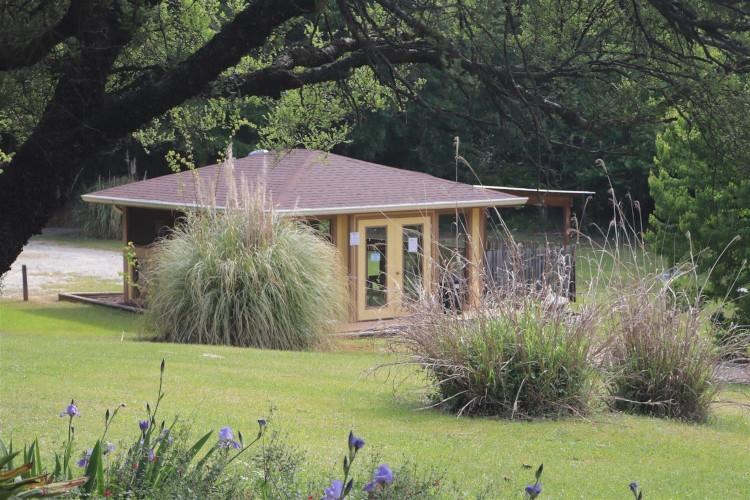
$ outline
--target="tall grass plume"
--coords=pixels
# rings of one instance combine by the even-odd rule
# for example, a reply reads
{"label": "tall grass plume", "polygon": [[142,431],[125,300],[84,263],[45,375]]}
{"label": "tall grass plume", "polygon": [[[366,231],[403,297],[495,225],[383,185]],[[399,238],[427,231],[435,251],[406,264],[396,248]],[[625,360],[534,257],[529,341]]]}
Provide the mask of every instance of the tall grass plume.
{"label": "tall grass plume", "polygon": [[265,195],[265,187],[261,184],[252,189],[244,188],[245,195],[237,198],[225,210],[209,209],[190,211],[170,236],[156,243],[147,271],[148,326],[160,340],[185,343],[197,343],[294,350],[309,349],[321,343],[348,311],[348,294],[346,276],[335,248],[311,227],[274,212]]}

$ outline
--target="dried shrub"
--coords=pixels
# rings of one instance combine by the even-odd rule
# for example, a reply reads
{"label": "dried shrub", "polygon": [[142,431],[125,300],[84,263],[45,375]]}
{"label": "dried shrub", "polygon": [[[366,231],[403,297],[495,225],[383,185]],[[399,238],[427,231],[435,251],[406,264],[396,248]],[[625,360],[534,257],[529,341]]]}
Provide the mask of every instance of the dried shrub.
{"label": "dried shrub", "polygon": [[655,290],[643,280],[620,294],[610,314],[611,339],[608,359],[610,395],[614,409],[640,414],[704,423],[709,414],[711,405],[720,389],[720,384],[715,380],[714,370],[724,351],[713,343],[710,334],[710,323],[700,309],[690,308],[683,310],[677,307],[667,285]]}
{"label": "dried shrub", "polygon": [[574,314],[561,300],[562,288],[536,287],[510,280],[504,287],[488,290],[469,311],[462,314],[445,309],[445,298],[437,294],[427,297],[416,305],[413,320],[392,346],[401,359],[397,364],[418,366],[424,370],[434,389],[434,404],[458,414],[474,414],[526,419],[583,414],[590,409],[595,386],[595,336],[598,317],[594,307],[584,307]]}

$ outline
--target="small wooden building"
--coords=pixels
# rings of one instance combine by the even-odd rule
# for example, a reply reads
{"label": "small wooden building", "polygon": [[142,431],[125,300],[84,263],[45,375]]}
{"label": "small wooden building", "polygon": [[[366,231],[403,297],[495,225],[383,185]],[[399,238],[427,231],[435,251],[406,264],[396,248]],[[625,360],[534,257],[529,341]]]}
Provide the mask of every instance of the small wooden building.
{"label": "small wooden building", "polygon": [[[351,322],[399,317],[404,314],[403,298],[438,286],[434,263],[439,261],[446,248],[463,256],[468,263],[461,279],[468,291],[465,300],[470,301],[481,291],[481,284],[472,269],[482,269],[483,248],[486,208],[524,205],[528,198],[437,178],[424,173],[398,169],[315,150],[292,150],[280,153],[263,151],[253,152],[247,157],[234,159],[230,173],[226,164],[219,164],[120,186],[84,195],[84,201],[114,205],[122,213],[124,245],[132,241],[138,261],[148,261],[149,246],[157,239],[167,234],[187,209],[201,207],[209,197],[218,209],[230,205],[230,176],[236,186],[262,181],[276,212],[311,221],[325,233],[338,250],[344,267],[349,272],[351,293]],[[132,300],[138,292],[125,280],[125,298]],[[124,259],[124,271],[131,276],[134,271]]]}

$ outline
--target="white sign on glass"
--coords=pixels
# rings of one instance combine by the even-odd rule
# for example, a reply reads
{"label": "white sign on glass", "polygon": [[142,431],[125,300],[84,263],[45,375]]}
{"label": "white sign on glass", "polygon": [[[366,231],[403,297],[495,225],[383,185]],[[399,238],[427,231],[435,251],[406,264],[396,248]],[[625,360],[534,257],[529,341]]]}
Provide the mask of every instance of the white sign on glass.
{"label": "white sign on glass", "polygon": [[409,237],[408,240],[408,252],[413,253],[417,253],[418,251],[418,238],[416,237]]}
{"label": "white sign on glass", "polygon": [[360,233],[358,232],[350,232],[350,246],[359,246],[360,242]]}

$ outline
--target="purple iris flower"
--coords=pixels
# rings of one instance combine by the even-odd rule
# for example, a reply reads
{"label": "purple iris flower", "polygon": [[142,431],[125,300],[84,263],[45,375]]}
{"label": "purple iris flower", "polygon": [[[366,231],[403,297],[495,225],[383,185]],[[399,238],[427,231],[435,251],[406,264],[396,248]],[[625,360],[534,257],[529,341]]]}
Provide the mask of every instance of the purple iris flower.
{"label": "purple iris flower", "polygon": [[89,462],[89,458],[94,450],[87,450],[86,456],[81,459],[77,462],[77,466],[82,468],[87,466]]}
{"label": "purple iris flower", "polygon": [[325,488],[324,492],[325,496],[320,500],[340,500],[343,494],[344,484],[341,480],[331,480],[331,487]]}
{"label": "purple iris flower", "polygon": [[227,448],[231,447],[235,449],[241,448],[241,444],[234,439],[232,428],[228,427],[224,427],[219,430],[219,436],[220,440],[218,444],[218,448]]}
{"label": "purple iris flower", "polygon": [[115,447],[112,443],[108,443],[108,448],[102,451],[102,454],[105,455],[108,453],[113,452],[115,451]]}
{"label": "purple iris flower", "polygon": [[372,482],[363,488],[363,491],[371,491],[377,485],[384,486],[393,482],[394,478],[393,473],[387,465],[380,465],[375,473],[374,477]]}
{"label": "purple iris flower", "polygon": [[155,461],[155,456],[154,451],[155,450],[151,449],[149,451],[149,461]]}
{"label": "purple iris flower", "polygon": [[149,427],[149,422],[148,420],[142,421],[139,420],[139,426],[141,431],[145,433],[145,432]]}
{"label": "purple iris flower", "polygon": [[364,440],[360,438],[353,435],[353,431],[350,431],[349,440],[349,446],[350,452],[352,451],[356,451],[362,448],[365,444]]}
{"label": "purple iris flower", "polygon": [[233,438],[233,432],[231,428],[229,427],[224,427],[219,430],[219,438],[223,441],[232,440]]}
{"label": "purple iris flower", "polygon": [[532,500],[536,498],[541,492],[542,483],[536,483],[538,484],[530,485],[526,486],[525,489],[526,492]]}
{"label": "purple iris flower", "polygon": [[81,414],[78,411],[77,407],[73,404],[72,403],[66,407],[65,411],[60,414],[60,418],[61,417],[68,415],[72,418],[74,416],[78,416],[76,417],[81,418]]}
{"label": "purple iris flower", "polygon": [[168,442],[171,443],[173,442],[173,437],[169,436],[169,431],[170,430],[166,429],[162,431],[162,436],[167,438]]}
{"label": "purple iris flower", "polygon": [[638,482],[633,482],[629,484],[629,487],[635,498],[638,500],[642,498],[642,494],[639,494],[639,487]]}
{"label": "purple iris flower", "polygon": [[260,418],[259,420],[258,418],[258,423],[261,428],[263,428],[265,425],[266,427],[267,422],[265,418]]}

